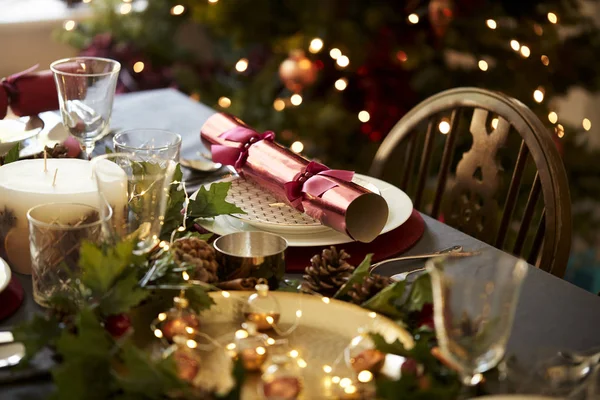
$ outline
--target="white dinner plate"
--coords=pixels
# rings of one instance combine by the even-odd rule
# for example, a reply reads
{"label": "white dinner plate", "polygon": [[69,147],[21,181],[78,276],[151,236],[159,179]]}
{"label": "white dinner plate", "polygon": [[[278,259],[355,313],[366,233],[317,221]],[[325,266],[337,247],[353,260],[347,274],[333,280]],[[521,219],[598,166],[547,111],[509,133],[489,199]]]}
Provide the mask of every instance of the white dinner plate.
{"label": "white dinner plate", "polygon": [[[363,175],[356,174],[358,178],[374,185],[380,191],[381,195],[387,202],[389,209],[388,219],[381,233],[382,234],[386,233],[398,227],[408,220],[412,212],[413,208],[411,199],[400,189],[388,183],[381,180]],[[300,247],[323,246],[341,244],[354,241],[346,235],[328,228],[329,229],[308,233],[305,232],[297,233],[293,230],[277,232],[288,241],[289,246],[294,247]],[[199,225],[209,231],[219,235],[223,235],[243,231],[250,231],[265,230],[242,221],[235,217],[228,215],[224,215],[209,219],[198,220]]]}
{"label": "white dinner plate", "polygon": [[0,260],[0,293],[7,287],[11,279],[11,271],[9,266],[1,257]]}

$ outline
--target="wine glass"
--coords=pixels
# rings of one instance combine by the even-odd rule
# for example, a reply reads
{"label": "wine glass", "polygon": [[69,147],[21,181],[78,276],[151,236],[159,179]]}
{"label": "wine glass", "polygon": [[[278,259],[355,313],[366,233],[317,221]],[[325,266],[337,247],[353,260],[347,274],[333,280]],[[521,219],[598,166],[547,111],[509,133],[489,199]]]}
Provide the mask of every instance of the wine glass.
{"label": "wine glass", "polygon": [[117,133],[113,138],[113,142],[115,151],[133,153],[145,157],[157,156],[163,158],[171,159],[177,162],[179,159],[181,144],[181,135],[166,130],[156,129],[132,129]]}
{"label": "wine glass", "polygon": [[427,269],[431,277],[434,302],[434,319],[438,341],[442,355],[459,368],[463,384],[472,387],[481,381],[482,373],[496,366],[504,356],[507,342],[509,338],[522,283],[527,273],[527,263],[508,254],[494,251],[490,251],[466,258],[449,256],[428,261]]}
{"label": "wine glass", "polygon": [[121,67],[119,62],[110,59],[93,57],[74,57],[53,62],[49,67],[53,71],[58,93],[60,109],[63,123],[69,131],[81,144],[89,160],[94,149],[95,142],[109,132],[109,128],[113,102],[119,73]]}
{"label": "wine glass", "polygon": [[[158,243],[166,209],[169,190],[175,170],[176,164],[173,160],[157,157],[141,157],[135,154],[127,153],[114,153],[95,157],[92,161],[92,169],[97,183],[101,204],[108,204],[114,213],[108,229],[115,240],[126,239],[135,240],[136,246],[134,250],[134,254],[143,254],[153,249]],[[108,207],[101,207],[102,212]]]}

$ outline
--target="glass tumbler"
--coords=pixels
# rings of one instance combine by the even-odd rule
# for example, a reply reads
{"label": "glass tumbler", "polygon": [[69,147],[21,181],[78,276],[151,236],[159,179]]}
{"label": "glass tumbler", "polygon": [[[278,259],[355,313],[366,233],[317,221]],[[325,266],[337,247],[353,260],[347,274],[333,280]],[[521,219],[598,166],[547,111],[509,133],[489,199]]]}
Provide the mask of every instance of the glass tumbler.
{"label": "glass tumbler", "polygon": [[87,241],[98,243],[103,240],[103,225],[111,216],[111,210],[101,211],[97,208],[85,204],[67,203],[49,203],[31,208],[28,212],[30,249],[32,262],[32,279],[34,301],[43,306],[47,306],[47,301],[55,294],[68,291],[72,280],[77,279],[79,274],[79,250],[82,242]]}
{"label": "glass tumbler", "polygon": [[158,244],[161,229],[163,225],[169,191],[176,165],[173,160],[156,157],[142,157],[136,154],[128,153],[113,153],[100,156],[92,159],[92,169],[97,183],[101,204],[105,204],[112,208],[113,216],[110,220],[110,225],[108,229],[113,240],[131,239],[136,241],[135,254],[143,254],[149,251]]}
{"label": "glass tumbler", "polygon": [[118,152],[133,153],[142,157],[146,158],[154,156],[173,160],[177,162],[179,159],[181,144],[181,135],[166,130],[156,129],[133,129],[120,132],[115,135],[113,139],[114,149]]}
{"label": "glass tumbler", "polygon": [[463,383],[468,386],[474,386],[482,380],[482,373],[496,366],[504,356],[507,342],[511,332],[514,315],[522,284],[527,272],[527,263],[508,254],[494,251],[490,251],[470,257],[449,257],[430,260],[426,265],[431,277],[434,301],[434,319],[438,341],[442,355],[458,367]]}
{"label": "glass tumbler", "polygon": [[69,131],[81,144],[89,159],[94,149],[95,142],[109,132],[109,127],[113,102],[121,63],[111,59],[92,57],[74,57],[53,62],[50,67],[53,72],[57,89],[61,114],[63,123]]}

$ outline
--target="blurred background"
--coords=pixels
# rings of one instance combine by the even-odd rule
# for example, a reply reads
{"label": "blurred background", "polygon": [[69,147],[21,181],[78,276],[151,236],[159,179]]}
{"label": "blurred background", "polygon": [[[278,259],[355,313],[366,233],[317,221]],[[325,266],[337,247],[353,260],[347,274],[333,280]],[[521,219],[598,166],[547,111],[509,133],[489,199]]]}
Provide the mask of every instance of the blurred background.
{"label": "blurred background", "polygon": [[595,94],[600,88],[600,2],[569,0],[406,0],[35,0],[0,0],[0,76],[7,76],[39,63],[43,70],[54,60],[77,54],[114,58],[122,63],[118,93],[172,87],[209,106],[235,114],[259,130],[275,130],[280,141],[308,157],[314,157],[334,167],[366,171],[379,144],[396,122],[411,108],[430,95],[452,87],[475,86],[504,92],[531,107],[552,132],[567,169],[574,210],[574,239],[570,264],[566,278],[592,292],[600,292],[600,230],[600,116],[600,98]]}

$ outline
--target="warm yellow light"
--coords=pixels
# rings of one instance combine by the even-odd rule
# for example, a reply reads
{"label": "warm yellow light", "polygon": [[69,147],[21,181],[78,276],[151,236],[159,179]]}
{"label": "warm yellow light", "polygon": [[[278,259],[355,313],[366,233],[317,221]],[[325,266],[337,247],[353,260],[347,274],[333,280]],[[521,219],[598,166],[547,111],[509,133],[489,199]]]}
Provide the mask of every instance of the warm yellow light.
{"label": "warm yellow light", "polygon": [[534,32],[539,36],[541,36],[543,34],[543,30],[542,26],[538,24],[534,24],[533,26],[534,28]]}
{"label": "warm yellow light", "polygon": [[349,64],[349,58],[346,56],[344,55],[340,55],[336,60],[337,65],[343,68],[347,67]]}
{"label": "warm yellow light", "polygon": [[231,106],[231,100],[227,97],[223,97],[225,96],[218,98],[218,105],[223,108],[227,108]]}
{"label": "warm yellow light", "polygon": [[588,118],[584,118],[582,122],[582,127],[583,125],[584,130],[588,131],[590,130],[592,125],[590,120]]}
{"label": "warm yellow light", "polygon": [[280,100],[279,98],[274,101],[273,106],[276,111],[280,111],[284,110],[285,106],[285,102],[281,99]]}
{"label": "warm yellow light", "polygon": [[555,24],[558,22],[558,18],[556,14],[552,12],[549,12],[547,15],[547,17],[550,23]]}
{"label": "warm yellow light", "polygon": [[242,329],[235,331],[235,337],[238,339],[243,339],[248,337],[249,335],[247,331]]}
{"label": "warm yellow light", "polygon": [[183,271],[182,274],[183,279],[186,281],[188,281],[190,278],[189,274],[185,271]]}
{"label": "warm yellow light", "polygon": [[[180,226],[177,230],[177,231],[182,232],[186,230],[186,228],[182,226]],[[174,181],[173,183],[175,183]]]}
{"label": "warm yellow light", "polygon": [[347,81],[345,78],[341,78],[337,80],[334,85],[337,90],[342,91],[347,87]]}
{"label": "warm yellow light", "polygon": [[188,334],[193,334],[194,332],[194,328],[193,328],[189,326],[188,325],[185,329]]}
{"label": "warm yellow light", "polygon": [[564,128],[561,124],[557,124],[556,128],[555,129],[558,137],[561,138],[564,136],[565,132],[564,133]]}
{"label": "warm yellow light", "polygon": [[236,63],[235,68],[238,72],[245,72],[248,67],[248,60],[244,58],[242,58]]}
{"label": "warm yellow light", "polygon": [[275,339],[271,338],[268,338],[266,341],[268,345],[272,345],[275,344]]}
{"label": "warm yellow light", "polygon": [[486,22],[487,26],[491,29],[495,29],[497,28],[497,24],[495,20],[491,19],[488,19]]}
{"label": "warm yellow light", "polygon": [[332,382],[336,384],[340,382],[340,377],[336,376],[333,376],[331,379]]}
{"label": "warm yellow light", "polygon": [[497,119],[499,118],[493,118],[491,122],[491,125],[493,129],[497,129],[499,120]]}
{"label": "warm yellow light", "polygon": [[480,60],[478,63],[478,67],[483,71],[487,71],[488,69],[488,63],[484,60]]}
{"label": "warm yellow light", "polygon": [[76,26],[76,25],[75,21],[71,20],[69,20],[64,23],[64,29],[67,31],[72,31]]}
{"label": "warm yellow light", "polygon": [[375,312],[371,312],[368,314],[370,318],[374,318],[373,319],[377,317],[377,314]]}
{"label": "warm yellow light", "polygon": [[450,131],[450,125],[449,121],[444,119],[439,123],[438,128],[441,134],[448,134]]}
{"label": "warm yellow light", "polygon": [[365,383],[369,382],[373,379],[373,375],[370,371],[366,370],[364,370],[359,372],[357,378],[360,382]]}
{"label": "warm yellow light", "polygon": [[89,3],[92,1],[90,0],[83,0],[83,3]]}
{"label": "warm yellow light", "polygon": [[339,383],[340,387],[345,388],[351,385],[352,383],[351,379],[347,378],[342,378]]}
{"label": "warm yellow light", "polygon": [[[145,66],[143,62],[142,61],[138,61],[133,65],[133,69],[135,73],[139,73],[143,71]],[[163,247],[167,244],[165,243],[161,242],[162,246],[160,247]]]}
{"label": "warm yellow light", "polygon": [[207,1],[211,4],[214,4],[218,2],[218,0],[209,0]]}
{"label": "warm yellow light", "polygon": [[321,299],[325,304],[329,304],[330,303],[330,299],[327,297],[322,297]]}
{"label": "warm yellow light", "polygon": [[161,330],[159,329],[155,329],[154,331],[154,335],[158,338],[162,338],[163,336],[163,334]]}
{"label": "warm yellow light", "polygon": [[195,340],[191,339],[190,339],[188,340],[187,340],[186,344],[189,348],[193,348],[192,349],[197,347],[197,342]]}
{"label": "warm yellow light", "polygon": [[295,358],[297,358],[299,354],[299,352],[298,351],[294,349],[289,352],[290,357]]}
{"label": "warm yellow light", "polygon": [[510,41],[510,45],[513,50],[515,51],[519,51],[520,47],[520,43],[516,40],[515,41],[514,39]]}
{"label": "warm yellow light", "polygon": [[413,24],[417,24],[419,21],[419,16],[417,14],[413,13],[408,16],[408,21]]}
{"label": "warm yellow light", "polygon": [[128,3],[122,3],[120,7],[120,13],[124,15],[130,13],[132,9],[132,5]]}
{"label": "warm yellow light", "polygon": [[[299,141],[294,141],[290,147],[290,149],[295,153],[300,153],[303,151],[304,147],[303,143]],[[298,312],[296,314],[298,318],[299,317]],[[301,316],[301,313],[300,314]]]}
{"label": "warm yellow light", "polygon": [[297,363],[300,368],[305,368],[307,367],[307,363],[306,361],[302,359],[299,359],[298,358]]}
{"label": "warm yellow light", "polygon": [[229,292],[225,291],[221,291],[221,295],[225,298],[229,298],[231,296]]}
{"label": "warm yellow light", "polygon": [[158,315],[158,320],[160,321],[164,321],[167,317],[166,313],[161,313],[159,314]]}
{"label": "warm yellow light", "polygon": [[370,119],[370,113],[365,110],[363,110],[358,113],[358,118],[361,122],[365,123],[369,121]]}
{"label": "warm yellow light", "polygon": [[259,355],[264,355],[266,353],[266,349],[264,347],[260,346],[256,348],[256,353]]}
{"label": "warm yellow light", "polygon": [[296,316],[297,318],[301,318],[302,316],[302,310],[297,310],[296,312]]}
{"label": "warm yellow light", "polygon": [[328,365],[323,365],[323,371],[328,374],[332,372],[332,367]]}
{"label": "warm yellow light", "polygon": [[520,50],[521,54],[524,58],[528,58],[530,55],[530,50],[528,46],[523,45]]}
{"label": "warm yellow light", "polygon": [[229,343],[226,347],[227,350],[234,350],[236,348],[236,344],[234,343]]}
{"label": "warm yellow light", "polygon": [[548,114],[548,118],[551,123],[554,124],[558,121],[558,116],[556,112],[552,111]]}
{"label": "warm yellow light", "polygon": [[540,103],[543,101],[544,97],[544,93],[543,88],[540,87],[534,91],[533,96],[534,100],[538,103]]}
{"label": "warm yellow light", "polygon": [[543,65],[548,66],[550,62],[549,58],[547,57],[549,56],[543,55],[541,57],[541,61]]}
{"label": "warm yellow light", "polygon": [[291,96],[290,101],[292,105],[297,106],[301,104],[303,100],[302,96],[298,94],[295,94]]}
{"label": "warm yellow light", "polygon": [[350,385],[344,388],[344,392],[347,394],[353,394],[357,392],[357,388],[353,385]]}
{"label": "warm yellow light", "polygon": [[329,52],[331,58],[335,59],[339,58],[342,54],[341,50],[338,49],[338,48],[334,48],[330,50],[330,54]]}
{"label": "warm yellow light", "polygon": [[274,322],[274,318],[271,316],[267,316],[265,319],[268,324],[272,325]]}
{"label": "warm yellow light", "polygon": [[309,51],[314,54],[315,54],[321,51],[324,45],[323,41],[319,38],[315,38],[311,40],[309,47]]}
{"label": "warm yellow light", "polygon": [[185,11],[185,7],[182,5],[175,5],[175,6],[171,8],[170,13],[173,15],[180,15]]}

